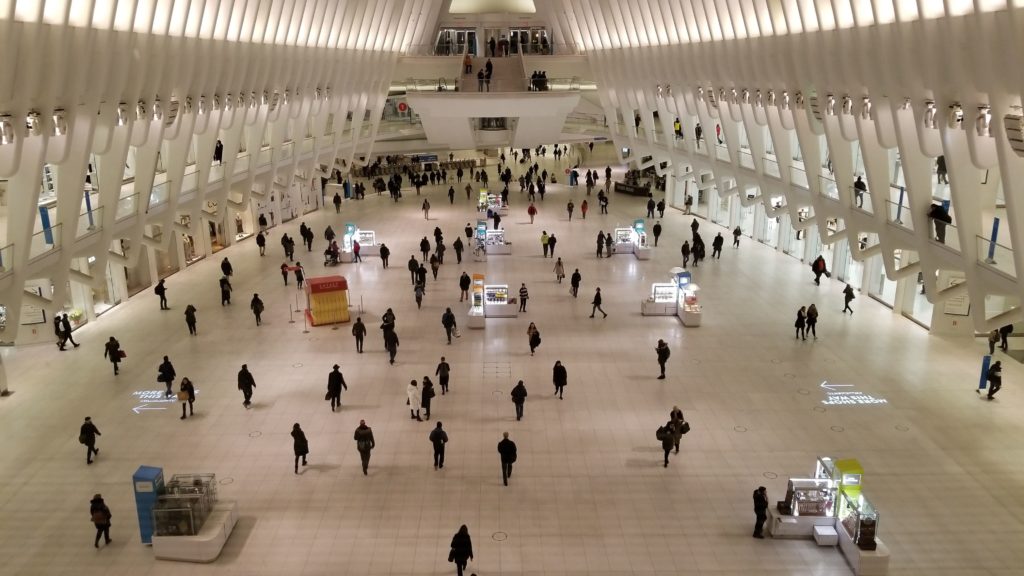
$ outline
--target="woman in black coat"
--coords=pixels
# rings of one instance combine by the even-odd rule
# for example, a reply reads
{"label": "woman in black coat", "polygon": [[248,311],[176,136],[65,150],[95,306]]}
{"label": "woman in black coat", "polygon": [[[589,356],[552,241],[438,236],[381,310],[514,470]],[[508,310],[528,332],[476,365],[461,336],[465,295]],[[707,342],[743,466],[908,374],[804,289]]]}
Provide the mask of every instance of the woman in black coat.
{"label": "woman in black coat", "polygon": [[466,525],[462,525],[459,530],[454,536],[451,543],[451,550],[449,556],[449,561],[454,562],[457,568],[457,575],[462,576],[469,560],[474,559],[472,547],[471,539]]}
{"label": "woman in black coat", "polygon": [[306,457],[309,453],[307,440],[304,433],[301,429],[299,424],[295,422],[291,435],[294,440],[295,466],[295,474],[298,474],[299,459],[301,458],[303,467],[307,465]]}
{"label": "woman in black coat", "polygon": [[553,381],[555,388],[555,393],[561,400],[562,398],[563,390],[567,383],[567,371],[560,361],[556,361],[553,370]]}

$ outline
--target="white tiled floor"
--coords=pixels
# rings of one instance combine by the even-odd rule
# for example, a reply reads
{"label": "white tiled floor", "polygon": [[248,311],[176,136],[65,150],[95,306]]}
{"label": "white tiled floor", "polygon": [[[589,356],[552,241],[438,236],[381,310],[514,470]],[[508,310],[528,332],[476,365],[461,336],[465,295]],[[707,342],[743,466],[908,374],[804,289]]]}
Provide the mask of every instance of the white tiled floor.
{"label": "white tiled floor", "polygon": [[[263,259],[249,240],[168,279],[171,311],[162,312],[148,290],[76,333],[83,347],[60,355],[50,345],[3,351],[13,396],[0,400],[0,553],[6,574],[449,574],[448,543],[460,523],[469,525],[477,554],[471,570],[487,574],[735,574],[850,574],[839,552],[804,541],[753,540],[750,493],[764,483],[772,502],[783,497],[786,477],[810,474],[816,454],[858,458],[866,468],[866,492],[881,510],[880,535],[892,551],[892,574],[1024,574],[1021,480],[1024,473],[1017,362],[1006,363],[1007,387],[996,402],[983,402],[974,394],[982,343],[934,337],[865,296],[856,299],[854,317],[841,315],[841,285],[832,281],[815,288],[806,264],[749,241],[695,271],[705,309],[703,327],[685,330],[675,318],[641,317],[638,303],[673,265],[690,220],[674,210],[664,220],[666,231],[652,261],[620,256],[598,261],[592,253],[596,232],[643,215],[643,199],[612,196],[611,215],[600,217],[595,203],[587,220],[565,220],[566,188],[553,185],[532,227],[515,185],[513,214],[504,220],[515,254],[457,267],[452,254],[417,311],[404,264],[422,236],[441,225],[449,244],[477,214],[460,191],[452,207],[441,189],[431,190],[432,219],[425,223],[412,190],[398,205],[376,196],[304,218],[319,233],[313,254],[298,251],[310,276],[321,273],[322,228],[351,221],[376,232],[393,249],[392,269],[384,272],[378,259],[329,270],[346,276],[370,330],[364,356],[356,355],[347,324],[336,331],[287,323],[296,290],[280,286],[280,229],[275,229]],[[222,498],[238,500],[243,518],[217,563],[199,566],[157,561],[138,540],[130,478],[139,464],[162,466],[166,473],[216,472]],[[440,315],[446,305],[459,309],[457,279],[463,269],[530,290],[529,314],[514,320],[491,320],[485,331],[469,331],[452,346],[444,346]],[[406,382],[432,372],[442,353],[453,365],[452,395],[435,398],[434,413],[451,435],[445,471],[434,472],[427,435],[433,424],[410,421],[403,401]],[[196,418],[181,422],[175,406],[133,414],[134,391],[159,389],[154,376],[163,353],[200,388]],[[694,426],[679,456],[664,470],[654,430],[678,403]],[[579,267],[585,279],[579,301],[553,281],[553,261],[540,259],[540,230],[555,231],[567,270]],[[888,400],[888,405],[822,408],[821,380],[844,383]],[[102,491],[114,512],[112,547],[94,551],[87,508],[92,493]],[[374,427],[377,441],[369,479],[362,476],[351,433],[361,417]],[[502,430],[510,430],[521,455],[510,487],[502,488],[495,446]],[[388,367],[376,321],[388,306],[395,308],[401,345],[396,366]],[[821,309],[818,342],[792,340],[795,308],[813,302]],[[102,432],[98,462],[87,468],[76,433],[84,415],[91,415]],[[300,477],[291,473],[291,423],[301,421],[311,443],[310,465]],[[340,363],[350,388],[337,415],[322,400],[331,364]],[[235,304],[219,307],[217,281],[221,254],[235,264]],[[254,409],[243,410],[234,375],[246,361],[257,379]],[[108,335],[117,335],[129,355],[117,379],[101,354]],[[566,363],[571,379],[563,402],[551,398],[550,369],[556,358]],[[522,377],[530,390],[525,419],[517,424],[507,392]],[[668,380],[658,381],[653,344],[665,337],[673,348]],[[266,301],[265,326],[256,328],[246,304],[254,290]],[[590,295],[600,284],[609,319],[588,319]],[[199,308],[199,337],[189,338],[181,313],[188,302]],[[536,357],[529,357],[525,329],[534,320],[545,337]],[[708,244],[718,227],[703,221],[700,227]]]}

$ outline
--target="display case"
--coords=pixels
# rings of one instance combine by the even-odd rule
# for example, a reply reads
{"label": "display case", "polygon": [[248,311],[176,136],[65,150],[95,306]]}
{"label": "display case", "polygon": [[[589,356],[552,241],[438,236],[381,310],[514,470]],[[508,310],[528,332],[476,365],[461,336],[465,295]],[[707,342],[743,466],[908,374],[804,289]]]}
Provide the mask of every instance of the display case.
{"label": "display case", "polygon": [[369,230],[363,230],[357,228],[354,235],[355,240],[359,241],[360,249],[360,257],[371,256],[379,256],[380,252],[380,246],[376,240],[375,231]]}
{"label": "display case", "polygon": [[876,535],[878,527],[879,515],[878,511],[863,494],[853,496],[840,492],[840,503],[838,518],[842,528],[858,548],[862,550],[875,550],[877,546],[876,541]]}
{"label": "display case", "polygon": [[633,252],[636,258],[642,260],[647,260],[651,258],[652,254],[651,248],[648,244],[648,237],[645,230],[645,223],[643,219],[637,219],[634,223],[632,229],[631,240],[633,244]]}
{"label": "display case", "polygon": [[487,220],[478,220],[474,232],[475,244],[473,250],[474,261],[481,262],[487,260],[486,240],[487,232]]}
{"label": "display case", "polygon": [[677,293],[678,289],[674,283],[655,283],[651,285],[651,292],[649,297],[642,301],[642,315],[648,316],[661,315],[675,315],[677,312]]}
{"label": "display case", "polygon": [[809,516],[832,517],[834,512],[834,501],[835,497],[834,484],[831,479],[789,479],[785,500],[779,503],[779,510],[785,514],[796,516]]}
{"label": "display case", "polygon": [[153,510],[153,518],[154,532],[156,536],[193,536],[198,534],[207,518],[212,511],[217,500],[215,474],[184,474],[174,476],[165,486],[165,493],[160,496]]}
{"label": "display case", "polygon": [[622,254],[633,253],[634,246],[633,239],[634,232],[632,228],[615,228],[613,231],[613,239],[612,254]]}
{"label": "display case", "polygon": [[702,308],[698,301],[697,293],[699,290],[699,286],[692,282],[689,273],[682,273],[677,276],[678,296],[678,314],[684,326],[691,327],[696,327],[701,326]]}
{"label": "display case", "polygon": [[501,229],[497,230],[487,230],[485,236],[485,249],[488,255],[509,255],[513,252],[511,243],[505,240],[505,231]]}
{"label": "display case", "polygon": [[518,302],[516,298],[510,296],[508,285],[484,285],[484,316],[488,318],[497,317],[518,317]]}
{"label": "display case", "polygon": [[470,292],[470,305],[467,324],[470,328],[485,328],[484,303],[484,276],[480,274],[473,274]]}

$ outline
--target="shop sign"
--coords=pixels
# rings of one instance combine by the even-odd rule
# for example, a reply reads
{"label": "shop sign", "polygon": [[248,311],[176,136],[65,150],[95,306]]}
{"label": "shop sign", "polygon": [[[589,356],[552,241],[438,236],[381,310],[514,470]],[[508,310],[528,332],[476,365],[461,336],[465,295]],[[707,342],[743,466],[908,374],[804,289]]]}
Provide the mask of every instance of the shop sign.
{"label": "shop sign", "polygon": [[826,397],[821,404],[833,406],[838,405],[867,405],[888,404],[887,400],[883,398],[879,398],[867,393],[855,390],[853,384],[832,384],[827,381],[823,381],[819,386],[825,391]]}
{"label": "shop sign", "polygon": [[[166,390],[144,390],[140,391],[134,391],[132,394],[140,404],[132,409],[134,413],[139,414],[146,410],[167,410],[165,404],[179,402],[177,398],[176,393],[170,397],[166,396]],[[197,396],[199,392],[197,388],[196,392]]]}

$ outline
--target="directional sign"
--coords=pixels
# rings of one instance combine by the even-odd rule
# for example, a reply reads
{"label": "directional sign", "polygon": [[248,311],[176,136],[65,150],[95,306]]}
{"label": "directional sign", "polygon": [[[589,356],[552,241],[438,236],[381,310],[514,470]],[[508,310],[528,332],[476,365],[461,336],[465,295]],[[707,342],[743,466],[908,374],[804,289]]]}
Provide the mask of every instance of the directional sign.
{"label": "directional sign", "polygon": [[[136,397],[140,404],[132,409],[135,414],[139,414],[143,411],[148,410],[167,410],[166,406],[160,404],[174,403],[178,402],[176,394],[171,396],[166,396],[166,390],[144,390],[132,392],[132,396]],[[197,396],[199,392],[197,388],[196,392]]]}
{"label": "directional sign", "polygon": [[887,400],[883,398],[878,398],[866,393],[855,390],[853,384],[832,384],[827,381],[823,381],[819,386],[826,391],[826,398],[822,400],[822,404],[827,405],[856,405],[887,404]]}

